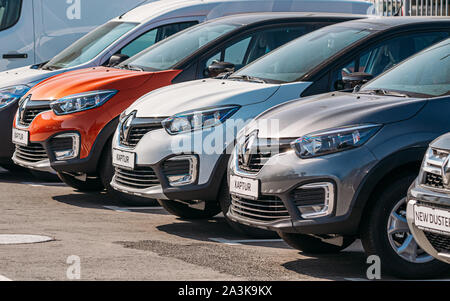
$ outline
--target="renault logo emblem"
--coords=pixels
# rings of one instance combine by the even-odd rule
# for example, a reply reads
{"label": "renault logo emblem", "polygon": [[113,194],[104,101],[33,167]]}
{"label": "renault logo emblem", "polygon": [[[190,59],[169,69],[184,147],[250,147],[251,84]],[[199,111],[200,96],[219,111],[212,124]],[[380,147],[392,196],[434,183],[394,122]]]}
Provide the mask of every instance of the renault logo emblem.
{"label": "renault logo emblem", "polygon": [[20,104],[18,111],[19,120],[23,120],[27,105],[31,98],[31,95],[28,95]]}
{"label": "renault logo emblem", "polygon": [[241,158],[242,162],[245,166],[249,166],[251,156],[255,150],[255,145],[257,141],[257,137],[258,133],[256,132],[252,132],[254,133],[250,134],[242,146],[241,153]]}
{"label": "renault logo emblem", "polygon": [[120,127],[120,136],[122,141],[127,141],[131,127],[132,123],[136,116],[136,111],[134,111],[128,115],[122,123]]}

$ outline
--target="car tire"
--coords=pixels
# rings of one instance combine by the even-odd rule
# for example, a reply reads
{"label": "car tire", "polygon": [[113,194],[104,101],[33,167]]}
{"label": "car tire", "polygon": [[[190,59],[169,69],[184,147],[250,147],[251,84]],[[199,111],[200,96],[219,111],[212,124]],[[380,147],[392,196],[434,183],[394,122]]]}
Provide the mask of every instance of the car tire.
{"label": "car tire", "polygon": [[[374,198],[371,207],[365,212],[369,212],[363,218],[363,222],[361,228],[361,238],[364,249],[368,256],[373,255],[379,256],[381,263],[381,272],[387,273],[393,276],[408,279],[419,279],[435,277],[450,270],[448,265],[433,258],[424,252],[418,247],[412,254],[418,254],[414,262],[404,258],[412,258],[408,249],[413,250],[415,241],[410,232],[406,220],[406,208],[401,206],[406,206],[406,196],[408,188],[415,178],[417,174],[407,174],[392,182]],[[405,249],[401,246],[412,246],[412,248]],[[388,229],[397,234],[388,234]],[[399,220],[393,223],[393,219]],[[404,229],[409,232],[400,231]]]}
{"label": "car tire", "polygon": [[278,232],[278,235],[290,246],[298,250],[300,250],[308,254],[331,254],[338,253],[343,250],[352,244],[356,239],[353,237],[342,237],[342,241],[338,244],[332,244],[325,241],[317,237],[309,235],[296,233],[292,233]]}
{"label": "car tire", "polygon": [[229,192],[229,188],[226,176],[222,182],[222,183],[218,198],[221,209],[226,221],[230,226],[232,228],[236,231],[246,236],[253,238],[268,239],[279,238],[278,234],[274,231],[265,230],[244,225],[233,221],[228,218],[227,215],[229,208],[231,205],[231,196]]}
{"label": "car tire", "polygon": [[109,195],[110,195],[117,201],[124,205],[133,207],[138,206],[153,206],[157,205],[157,201],[153,199],[145,198],[131,195],[115,190],[110,184],[114,175],[115,170],[112,164],[112,139],[109,139],[105,146],[100,162],[99,170],[100,180]]}
{"label": "car tire", "polygon": [[193,208],[180,202],[171,200],[158,200],[158,202],[165,210],[171,214],[179,217],[182,219],[191,220],[206,219],[211,218],[215,216],[221,212],[220,206],[214,202],[206,202],[204,210]]}
{"label": "car tire", "polygon": [[58,172],[57,174],[60,179],[66,184],[71,187],[74,188],[79,191],[84,192],[95,192],[104,190],[104,188],[100,180],[101,179],[93,179],[89,178],[85,181],[79,180],[74,177],[74,176],[64,173],[60,173]]}

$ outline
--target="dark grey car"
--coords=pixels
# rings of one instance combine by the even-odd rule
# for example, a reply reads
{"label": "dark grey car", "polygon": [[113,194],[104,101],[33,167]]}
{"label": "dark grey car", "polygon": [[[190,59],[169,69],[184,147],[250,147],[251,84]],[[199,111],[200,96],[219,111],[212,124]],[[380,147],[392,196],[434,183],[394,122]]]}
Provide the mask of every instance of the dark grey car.
{"label": "dark grey car", "polygon": [[[245,225],[274,230],[290,245],[309,253],[322,253],[337,252],[345,248],[357,238],[361,238],[366,254],[380,256],[384,272],[407,278],[417,278],[438,275],[447,267],[426,253],[417,245],[408,229],[406,218],[406,192],[417,175],[425,151],[432,140],[450,130],[449,114],[450,110],[450,40],[448,39],[418,54],[365,85],[357,92],[350,93],[334,92],[283,104],[265,112],[247,126],[240,134],[235,152],[231,160],[229,173],[230,189],[233,196],[228,215],[230,219]],[[278,119],[279,131],[263,126]],[[274,154],[274,148],[280,151]]]}

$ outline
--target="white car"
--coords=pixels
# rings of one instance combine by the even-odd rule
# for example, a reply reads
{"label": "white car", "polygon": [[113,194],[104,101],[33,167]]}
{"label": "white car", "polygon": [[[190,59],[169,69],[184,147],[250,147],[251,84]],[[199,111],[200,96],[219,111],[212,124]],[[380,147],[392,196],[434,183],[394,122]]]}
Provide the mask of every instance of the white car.
{"label": "white car", "polygon": [[101,0],[90,1],[76,0],[0,0],[0,71],[30,65],[47,61],[88,32],[112,18],[120,15],[142,3],[142,0],[123,0],[119,1]]}
{"label": "white car", "polygon": [[[315,10],[344,11],[355,13],[365,13],[371,4],[354,1],[332,0],[326,1],[304,0],[289,0],[285,1],[267,0],[162,0],[143,5],[115,18],[86,35],[60,53],[47,63],[15,69],[0,73],[0,120],[4,123],[0,130],[0,136],[4,141],[8,141],[0,150],[0,165],[9,169],[14,168],[10,160],[15,147],[10,143],[12,121],[17,108],[17,101],[31,89],[36,84],[52,76],[77,69],[113,64],[117,64],[134,55],[155,43],[179,31],[196,24],[223,16],[251,12],[291,11],[311,11]],[[340,3],[332,6],[331,3]],[[324,3],[330,4],[325,7]]]}
{"label": "white car", "polygon": [[[134,164],[126,166],[127,182],[120,181],[122,169],[119,164],[112,185],[117,190],[158,200],[170,212],[184,218],[208,218],[220,212],[219,202],[226,213],[230,202],[226,177],[227,162],[236,138],[236,133],[249,121],[266,110],[289,100],[352,86],[366,81],[434,42],[447,38],[449,34],[447,19],[443,18],[428,20],[420,18],[399,18],[392,20],[380,18],[359,19],[324,27],[301,37],[277,49],[235,73],[226,75],[224,79],[209,79],[177,84],[154,91],[139,99],[123,113],[112,144],[117,156],[128,154]],[[135,147],[126,147],[128,136],[133,139]],[[164,119],[158,128],[153,121]],[[142,129],[146,123],[153,124],[152,128]],[[427,32],[418,32],[417,28],[428,28]],[[153,181],[143,182],[143,174]],[[411,47],[404,48],[405,43],[412,41]],[[134,129],[141,130],[138,136],[134,135]]]}

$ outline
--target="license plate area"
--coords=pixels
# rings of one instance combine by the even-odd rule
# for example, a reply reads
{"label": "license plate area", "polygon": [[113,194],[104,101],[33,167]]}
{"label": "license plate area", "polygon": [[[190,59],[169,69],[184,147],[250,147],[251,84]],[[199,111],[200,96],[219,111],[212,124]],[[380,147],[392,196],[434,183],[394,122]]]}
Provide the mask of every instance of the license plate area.
{"label": "license plate area", "polygon": [[12,135],[12,142],[15,144],[23,145],[24,146],[28,146],[29,144],[29,132],[24,130],[20,130],[15,128],[13,128]]}
{"label": "license plate area", "polygon": [[135,167],[135,154],[136,153],[113,149],[112,158],[113,156],[113,165],[119,167],[120,167],[128,169],[134,169]]}
{"label": "license plate area", "polygon": [[259,196],[259,181],[257,180],[243,177],[235,176],[230,176],[230,193],[234,195],[252,199],[253,200],[257,200]]}
{"label": "license plate area", "polygon": [[416,226],[422,229],[427,229],[432,230],[449,235],[450,235],[450,211],[442,209],[434,208],[429,207],[420,205],[414,205],[414,222]]}

